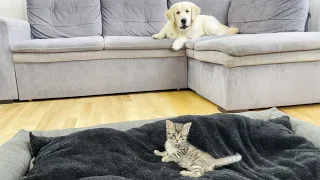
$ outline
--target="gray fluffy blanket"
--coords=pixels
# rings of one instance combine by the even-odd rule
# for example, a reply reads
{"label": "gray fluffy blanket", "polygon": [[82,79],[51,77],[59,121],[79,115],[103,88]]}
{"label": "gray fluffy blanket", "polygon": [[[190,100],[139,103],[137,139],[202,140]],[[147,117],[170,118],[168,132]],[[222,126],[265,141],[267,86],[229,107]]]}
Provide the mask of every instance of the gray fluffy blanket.
{"label": "gray fluffy blanket", "polygon": [[[152,154],[155,149],[164,150],[165,134],[165,121],[159,121],[123,132],[112,129],[96,129],[79,132],[66,136],[54,138],[38,137],[30,134],[32,153],[35,157],[34,168],[26,175],[25,180],[125,180],[129,179],[148,180],[197,179],[180,176],[181,167],[174,163],[162,163],[161,158]],[[216,114],[205,116],[183,116],[171,119],[176,122],[193,122],[188,139],[192,144],[218,158],[240,153],[243,157],[242,161],[207,173],[199,179],[230,180],[274,180],[278,179],[303,180],[320,180],[320,150],[304,138],[296,135],[292,131],[290,122],[288,117],[277,118],[269,121],[255,120],[242,116],[227,114]]]}

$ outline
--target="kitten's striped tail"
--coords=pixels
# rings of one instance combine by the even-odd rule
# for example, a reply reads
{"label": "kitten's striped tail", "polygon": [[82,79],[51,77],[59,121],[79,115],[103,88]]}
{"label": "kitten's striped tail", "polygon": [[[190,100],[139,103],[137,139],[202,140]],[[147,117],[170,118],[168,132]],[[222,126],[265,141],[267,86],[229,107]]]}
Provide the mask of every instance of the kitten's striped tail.
{"label": "kitten's striped tail", "polygon": [[219,167],[231,164],[238,162],[242,160],[242,156],[241,155],[237,153],[236,155],[223,158],[217,159],[215,159],[214,163],[215,167]]}

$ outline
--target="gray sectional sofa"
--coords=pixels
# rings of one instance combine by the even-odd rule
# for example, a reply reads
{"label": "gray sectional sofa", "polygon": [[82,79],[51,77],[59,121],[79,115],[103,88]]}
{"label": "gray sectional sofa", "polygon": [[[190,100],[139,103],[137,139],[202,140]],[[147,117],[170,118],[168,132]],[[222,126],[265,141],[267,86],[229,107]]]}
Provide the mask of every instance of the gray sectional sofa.
{"label": "gray sectional sofa", "polygon": [[313,103],[320,103],[320,79],[319,75],[320,61],[320,32],[305,32],[309,9],[309,0],[271,0],[267,1],[257,0],[192,0],[202,8],[202,14],[213,15],[226,25],[238,27],[241,34],[230,36],[216,36],[191,39],[186,45],[185,50],[175,52],[171,48],[173,39],[153,40],[150,36],[159,32],[167,20],[163,13],[172,5],[180,0],[77,0],[69,1],[47,0],[27,0],[29,22],[4,18],[0,18],[0,100],[23,100],[57,98],[146,91],[190,88],[227,111]]}

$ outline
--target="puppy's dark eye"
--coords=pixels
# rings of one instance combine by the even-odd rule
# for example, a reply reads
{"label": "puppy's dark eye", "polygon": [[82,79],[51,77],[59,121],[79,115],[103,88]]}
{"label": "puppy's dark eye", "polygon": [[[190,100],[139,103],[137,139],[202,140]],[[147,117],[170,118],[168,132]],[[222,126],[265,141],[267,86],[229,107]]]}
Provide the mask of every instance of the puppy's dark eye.
{"label": "puppy's dark eye", "polygon": [[186,10],[187,14],[189,11],[190,10]]}
{"label": "puppy's dark eye", "polygon": [[179,10],[176,14],[180,14]]}

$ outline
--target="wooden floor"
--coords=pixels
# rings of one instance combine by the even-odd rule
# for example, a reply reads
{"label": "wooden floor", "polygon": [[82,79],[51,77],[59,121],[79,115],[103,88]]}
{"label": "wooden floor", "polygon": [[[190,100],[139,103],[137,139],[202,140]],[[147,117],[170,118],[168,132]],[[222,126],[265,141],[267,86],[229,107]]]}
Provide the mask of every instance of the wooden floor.
{"label": "wooden floor", "polygon": [[[173,116],[191,114],[213,114],[219,112],[217,106],[191,91],[176,91],[172,92],[160,92],[140,93],[120,95],[100,96],[95,97],[75,98],[26,102],[22,102],[4,105],[0,105],[0,144],[2,144],[13,136],[19,129],[32,130],[50,130],[68,128],[92,126],[100,124],[127,121],[166,117]],[[306,106],[300,106],[280,108],[282,111],[315,124],[320,125],[320,105],[308,105]]]}

